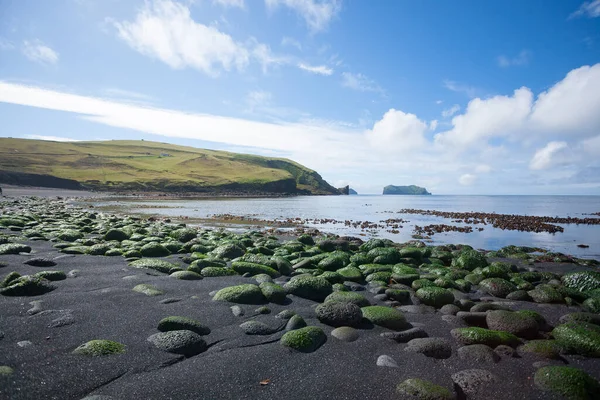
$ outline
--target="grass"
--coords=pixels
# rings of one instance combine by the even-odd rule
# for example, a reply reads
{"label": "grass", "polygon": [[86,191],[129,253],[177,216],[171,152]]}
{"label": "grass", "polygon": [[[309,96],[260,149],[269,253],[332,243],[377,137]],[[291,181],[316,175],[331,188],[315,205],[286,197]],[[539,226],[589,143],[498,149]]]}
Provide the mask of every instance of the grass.
{"label": "grass", "polygon": [[50,175],[61,178],[75,180],[88,187],[96,189],[170,190],[213,188],[229,185],[243,185],[260,189],[261,185],[286,182],[299,190],[322,194],[335,193],[335,189],[328,184],[314,171],[287,159],[266,157],[195,148],[156,142],[142,141],[56,142],[24,139],[0,138],[0,170],[15,172]]}

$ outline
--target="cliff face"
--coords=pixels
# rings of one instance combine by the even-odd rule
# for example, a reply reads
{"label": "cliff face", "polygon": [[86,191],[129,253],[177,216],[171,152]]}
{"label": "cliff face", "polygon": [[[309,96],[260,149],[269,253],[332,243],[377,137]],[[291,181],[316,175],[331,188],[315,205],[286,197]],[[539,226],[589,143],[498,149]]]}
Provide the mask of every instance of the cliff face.
{"label": "cliff face", "polygon": [[56,142],[24,139],[0,138],[0,182],[21,185],[87,189],[121,192],[132,191],[143,191],[219,193],[238,192],[249,194],[299,194],[340,195],[339,191],[330,185],[315,171],[293,161],[286,159],[202,149],[147,141]]}
{"label": "cliff face", "polygon": [[383,188],[383,195],[432,195],[424,188],[413,185],[407,186],[399,186],[389,185]]}

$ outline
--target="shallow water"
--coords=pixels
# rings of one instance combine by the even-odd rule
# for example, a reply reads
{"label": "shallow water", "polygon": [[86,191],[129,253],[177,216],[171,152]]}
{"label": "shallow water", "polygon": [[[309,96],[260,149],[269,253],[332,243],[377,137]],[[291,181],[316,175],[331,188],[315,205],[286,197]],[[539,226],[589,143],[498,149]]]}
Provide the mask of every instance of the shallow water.
{"label": "shallow water", "polygon": [[[157,214],[172,217],[204,218],[219,214],[230,214],[238,216],[250,216],[261,219],[312,218],[379,222],[391,218],[400,218],[407,221],[398,234],[387,232],[388,228],[365,231],[340,224],[325,224],[311,225],[322,231],[345,235],[369,237],[374,236],[388,238],[398,242],[411,241],[414,225],[444,224],[467,226],[463,223],[453,224],[450,219],[440,217],[397,213],[402,209],[416,209],[461,212],[492,212],[503,214],[560,217],[594,217],[587,214],[600,212],[600,196],[446,196],[442,195],[422,196],[359,195],[355,196],[305,196],[285,198],[181,200],[139,201],[118,202],[119,206],[130,212],[144,214]],[[474,247],[493,250],[510,244],[533,246],[574,255],[579,257],[600,259],[600,225],[559,224],[565,229],[563,233],[537,233],[502,230],[486,225],[481,233],[475,230],[482,225],[471,225],[475,231],[471,233],[452,232],[435,234],[432,238],[434,244],[453,243],[464,243]],[[116,205],[112,202],[100,202],[99,206]],[[577,248],[577,243],[591,246],[586,249]]]}

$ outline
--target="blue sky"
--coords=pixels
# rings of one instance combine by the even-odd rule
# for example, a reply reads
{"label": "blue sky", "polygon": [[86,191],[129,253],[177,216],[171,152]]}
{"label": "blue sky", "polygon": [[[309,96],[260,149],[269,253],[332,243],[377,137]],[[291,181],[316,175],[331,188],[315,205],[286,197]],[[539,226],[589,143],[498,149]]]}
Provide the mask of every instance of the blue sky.
{"label": "blue sky", "polygon": [[386,184],[418,184],[437,194],[600,194],[600,0],[584,2],[577,0],[432,1],[268,0],[148,0],[144,1],[90,0],[0,0],[0,136],[62,140],[141,139],[290,158],[316,170],[333,185],[349,184],[361,193],[379,193]]}

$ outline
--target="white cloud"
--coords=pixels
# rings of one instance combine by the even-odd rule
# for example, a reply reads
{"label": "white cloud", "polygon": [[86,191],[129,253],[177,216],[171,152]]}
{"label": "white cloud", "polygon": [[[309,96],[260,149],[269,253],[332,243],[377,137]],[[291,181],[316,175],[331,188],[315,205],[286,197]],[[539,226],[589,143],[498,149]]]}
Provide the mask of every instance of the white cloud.
{"label": "white cloud", "polygon": [[288,7],[304,19],[307,25],[312,32],[317,32],[325,29],[333,17],[337,15],[341,9],[342,0],[265,0],[266,7],[272,10],[282,5]]}
{"label": "white cloud", "polygon": [[583,16],[587,16],[589,18],[593,18],[600,17],[600,0],[594,0],[590,2],[584,2],[579,8],[579,9],[572,13],[569,17],[569,19]]}
{"label": "white cloud", "polygon": [[271,101],[272,97],[272,93],[265,91],[258,90],[247,93],[246,100],[249,105],[252,106],[266,105]]}
{"label": "white cloud", "polygon": [[437,128],[438,124],[438,120],[431,120],[429,126],[429,130],[431,131],[435,131]]}
{"label": "white cloud", "polygon": [[523,66],[529,64],[531,57],[531,52],[527,50],[523,50],[515,57],[511,58],[504,55],[498,56],[497,61],[499,66],[504,68],[512,66]]}
{"label": "white cloud", "polygon": [[48,141],[65,142],[75,142],[79,141],[79,140],[71,138],[54,136],[38,135],[25,135],[25,138],[29,139],[44,140]]}
{"label": "white cloud", "polygon": [[291,46],[295,47],[299,50],[302,50],[302,46],[300,42],[297,40],[293,38],[289,37],[283,37],[281,41],[281,45],[284,46]]}
{"label": "white cloud", "polygon": [[444,145],[457,145],[461,148],[495,136],[507,136],[518,134],[530,112],[533,96],[528,88],[516,89],[513,96],[497,96],[484,100],[477,98],[470,101],[464,114],[455,116],[452,120],[453,128],[449,131],[440,133],[435,136],[435,142]]}
{"label": "white cloud", "polygon": [[436,102],[435,103],[439,105],[443,103],[443,100],[436,100]]}
{"label": "white cloud", "polygon": [[460,176],[458,180],[461,185],[465,186],[469,186],[473,185],[476,181],[477,180],[477,176],[472,174],[467,173]]}
{"label": "white cloud", "polygon": [[469,97],[475,97],[476,93],[477,93],[477,89],[474,87],[466,85],[450,80],[445,80],[444,83],[444,87],[447,89],[452,91],[466,94]]}
{"label": "white cloud", "polygon": [[254,39],[250,41],[255,43],[254,47],[252,51],[252,55],[261,65],[263,73],[267,73],[269,67],[273,66],[284,65],[290,63],[291,61],[289,57],[276,55],[273,53],[268,45],[256,42]]}
{"label": "white cloud", "polygon": [[42,64],[56,64],[59,59],[59,54],[51,48],[42,43],[41,41],[36,39],[37,40],[30,41],[24,40],[22,51],[25,56],[32,61]]}
{"label": "white cloud", "polygon": [[369,141],[373,147],[386,152],[395,152],[405,150],[413,150],[421,148],[426,144],[425,133],[429,128],[427,123],[419,119],[416,115],[403,112],[399,110],[391,109],[384,114],[383,118],[375,123],[372,129],[366,133]]}
{"label": "white cloud", "polygon": [[329,76],[333,74],[333,69],[330,68],[324,65],[317,66],[313,66],[303,63],[299,63],[297,68],[310,72],[314,74],[324,75]]}
{"label": "white cloud", "polygon": [[491,172],[492,169],[491,166],[490,166],[486,164],[481,164],[476,166],[475,171],[478,173],[487,173]]}
{"label": "white cloud", "polygon": [[461,108],[458,104],[454,104],[453,106],[449,108],[442,111],[442,116],[445,118],[450,117],[457,113],[460,109]]}
{"label": "white cloud", "polygon": [[342,86],[355,90],[366,92],[378,92],[383,93],[383,89],[372,80],[366,76],[359,73],[355,74],[347,72],[342,72]]}
{"label": "white cloud", "polygon": [[213,3],[216,4],[226,7],[232,7],[245,8],[245,4],[244,0],[212,0]]}
{"label": "white cloud", "polygon": [[180,69],[187,67],[191,67],[212,76],[217,76],[221,69],[228,71],[234,68],[240,70],[244,69],[249,62],[250,53],[242,44],[237,42],[230,36],[212,27],[197,23],[192,19],[188,8],[181,4],[168,0],[156,0],[151,2],[146,2],[144,6],[138,13],[132,22],[125,21],[121,22],[112,21],[118,32],[118,36],[132,48],[142,54],[159,60],[174,68]]}
{"label": "white cloud", "polygon": [[568,144],[565,142],[553,142],[548,143],[546,146],[536,151],[530,163],[530,169],[535,170],[541,170],[550,168],[557,165],[566,164],[568,156],[565,153],[568,148]]}
{"label": "white cloud", "polygon": [[537,129],[550,133],[559,133],[580,136],[600,133],[600,63],[592,66],[583,66],[569,72],[564,79],[556,84],[549,90],[540,94],[532,111],[531,120]]}
{"label": "white cloud", "polygon": [[106,95],[110,97],[132,99],[146,101],[151,101],[156,100],[154,97],[133,91],[116,88],[108,88],[101,91]]}

